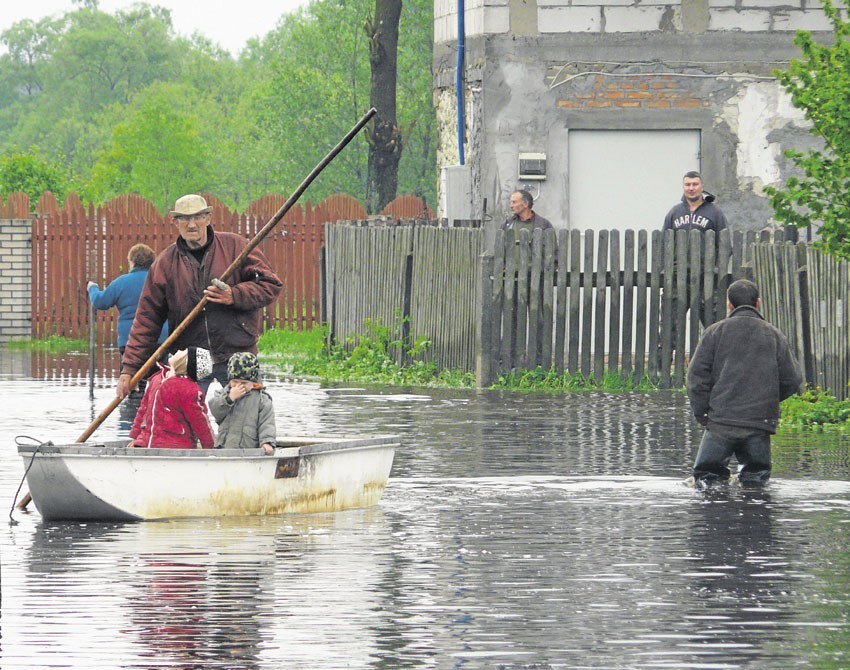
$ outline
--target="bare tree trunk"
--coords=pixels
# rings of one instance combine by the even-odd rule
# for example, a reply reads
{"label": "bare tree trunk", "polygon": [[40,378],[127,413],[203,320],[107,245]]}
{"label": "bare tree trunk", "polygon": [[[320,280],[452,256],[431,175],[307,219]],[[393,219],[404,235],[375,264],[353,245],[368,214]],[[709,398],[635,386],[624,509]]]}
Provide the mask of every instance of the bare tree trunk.
{"label": "bare tree trunk", "polygon": [[402,150],[402,138],[398,127],[396,115],[397,56],[400,14],[402,9],[402,0],[375,0],[375,21],[365,25],[369,40],[371,73],[370,104],[378,110],[370,124],[366,136],[369,144],[368,173],[366,197],[366,208],[371,214],[379,213],[385,205],[396,197],[398,184],[398,168]]}

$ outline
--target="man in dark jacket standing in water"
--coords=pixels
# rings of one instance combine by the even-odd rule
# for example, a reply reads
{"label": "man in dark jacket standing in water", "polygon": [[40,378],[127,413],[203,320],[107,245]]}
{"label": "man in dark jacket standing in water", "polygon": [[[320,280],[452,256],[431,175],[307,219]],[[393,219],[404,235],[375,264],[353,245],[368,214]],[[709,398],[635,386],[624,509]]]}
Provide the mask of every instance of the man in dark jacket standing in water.
{"label": "man in dark jacket standing in water", "polygon": [[741,467],[738,476],[742,485],[761,485],[767,483],[771,471],[770,435],[775,433],[780,413],[780,402],[798,391],[803,381],[802,374],[785,335],[762,317],[758,287],[750,280],[737,280],[729,288],[727,293],[729,316],[707,328],[689,364],[687,380],[687,393],[696,420],[706,428],[693,468],[694,484],[700,488],[728,480],[730,476],[729,462],[733,454]]}
{"label": "man in dark jacket standing in water", "polygon": [[122,360],[122,368],[116,392],[121,399],[130,393],[130,380],[154,352],[163,323],[167,320],[172,333],[204,296],[209,300],[205,307],[176,339],[170,350],[174,351],[194,346],[209,350],[213,356],[213,377],[227,384],[227,362],[233,353],[244,351],[255,353],[261,327],[261,309],[274,301],[282,290],[282,283],[261,251],[255,248],[223,284],[218,279],[248,245],[248,240],[234,233],[216,232],[210,227],[212,209],[201,195],[189,194],[178,199],[171,214],[179,233],[178,239],[158,256],[152,265],[143,289]]}

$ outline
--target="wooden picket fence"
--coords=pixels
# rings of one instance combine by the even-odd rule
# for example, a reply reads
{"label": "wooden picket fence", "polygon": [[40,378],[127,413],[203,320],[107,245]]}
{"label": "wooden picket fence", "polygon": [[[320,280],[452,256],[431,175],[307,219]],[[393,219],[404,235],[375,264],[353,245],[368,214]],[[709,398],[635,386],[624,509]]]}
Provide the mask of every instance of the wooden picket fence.
{"label": "wooden picket fence", "polygon": [[[476,222],[438,228],[420,199],[404,195],[386,209],[383,222],[365,221],[366,211],[353,197],[336,195],[316,205],[296,205],[260,247],[286,285],[279,301],[264,310],[265,327],[308,328],[326,320],[333,341],[344,342],[368,334],[367,323],[396,327],[400,337],[428,336],[432,345],[424,357],[443,368],[475,371],[482,386],[502,373],[539,367],[599,378],[607,374],[651,379],[664,388],[682,386],[688,358],[705,326],[725,316],[725,292],[730,282],[741,277],[755,278],[762,292],[765,316],[787,334],[809,381],[843,398],[849,394],[850,271],[847,262],[839,262],[802,243],[784,242],[784,231],[730,234],[629,231],[525,231],[518,240],[498,232],[493,248],[485,251],[485,233]],[[103,286],[125,271],[128,247],[143,241],[158,251],[175,240],[174,226],[147,201],[135,196],[120,197],[100,207],[84,206],[72,193],[60,207],[51,194],[42,195],[32,214],[27,196],[15,194],[0,203],[0,219],[32,219],[32,333],[35,338],[54,334],[83,339],[89,337],[90,311],[85,285],[90,278]],[[277,195],[264,196],[241,213],[232,212],[211,194],[204,194],[214,207],[213,227],[252,237],[278,210],[286,199]],[[96,333],[99,344],[114,345],[117,312],[97,312]]]}
{"label": "wooden picket fence", "polygon": [[812,384],[828,391],[840,399],[850,398],[850,313],[847,308],[850,297],[850,264],[827,255],[803,243],[796,245],[755,244],[753,248],[755,278],[761,288],[765,317],[783,331],[789,339],[798,359],[805,368],[806,379]]}
{"label": "wooden picket fence", "polygon": [[[696,348],[702,328],[726,316],[725,292],[732,281],[751,276],[751,247],[759,237],[770,238],[772,233],[723,231],[715,240],[715,232],[631,231],[548,231],[522,232],[518,240],[511,234],[498,233],[493,255],[484,259],[483,313],[491,316],[481,321],[481,351],[478,374],[482,382],[513,370],[552,369],[599,380],[609,373],[638,381],[646,376],[664,388],[683,386],[689,353]],[[777,231],[776,238],[784,239],[784,231]]]}
{"label": "wooden picket fence", "polygon": [[[364,336],[373,336],[370,326],[390,327],[400,339],[407,341],[425,334],[432,342],[422,358],[446,369],[473,370],[474,366],[477,320],[477,270],[483,247],[483,236],[480,228],[441,228],[433,226],[367,226],[338,224],[326,226],[326,315],[331,340],[338,343],[355,342]],[[405,356],[399,353],[398,362],[405,362]]]}
{"label": "wooden picket fence", "polygon": [[[0,204],[0,218],[32,218],[32,337],[39,338],[54,335],[83,339],[90,338],[91,309],[86,288],[88,279],[97,282],[101,288],[128,270],[126,257],[130,246],[145,242],[158,253],[175,240],[176,231],[169,217],[163,215],[147,200],[138,196],[122,196],[98,207],[83,205],[75,194],[68,195],[61,208],[51,193],[41,196],[31,215],[29,199],[23,194],[14,194]],[[285,285],[277,302],[266,307],[263,314],[265,328],[309,329],[321,321],[320,259],[324,238],[325,223],[367,217],[365,209],[354,197],[335,195],[317,204],[296,204],[259,246]],[[242,213],[231,211],[212,194],[203,194],[213,209],[212,224],[215,230],[234,232],[251,239],[277,212],[287,199],[282,196],[268,195],[254,202]],[[432,214],[420,199],[412,196],[400,196],[381,213],[388,219],[409,219]],[[95,318],[96,340],[101,345],[115,344],[118,310],[97,311]]]}
{"label": "wooden picket fence", "polygon": [[[540,368],[600,379],[610,373],[637,381],[646,377],[663,388],[683,386],[689,353],[694,350],[704,327],[726,316],[725,293],[730,283],[740,278],[754,278],[762,288],[768,318],[801,305],[794,318],[774,320],[790,337],[801,362],[812,358],[810,342],[802,336],[803,322],[811,317],[802,305],[820,290],[814,277],[833,276],[830,290],[848,286],[846,269],[820,270],[826,261],[805,244],[810,275],[807,283],[801,283],[796,269],[774,270],[763,258],[768,254],[784,254],[799,248],[784,239],[794,240],[796,231],[714,233],[658,231],[523,231],[518,239],[499,231],[493,249],[484,253],[484,232],[479,228],[389,227],[336,225],[326,230],[327,312],[330,334],[335,342],[355,341],[368,332],[366,321],[386,326],[398,325],[399,336],[427,336],[433,345],[425,357],[443,368],[475,371],[481,387],[491,383],[499,374]],[[816,355],[815,379],[820,373],[825,386],[840,396],[848,374],[828,348],[847,350],[847,325],[838,325]],[[841,301],[837,310],[828,304],[821,313],[841,312]]]}

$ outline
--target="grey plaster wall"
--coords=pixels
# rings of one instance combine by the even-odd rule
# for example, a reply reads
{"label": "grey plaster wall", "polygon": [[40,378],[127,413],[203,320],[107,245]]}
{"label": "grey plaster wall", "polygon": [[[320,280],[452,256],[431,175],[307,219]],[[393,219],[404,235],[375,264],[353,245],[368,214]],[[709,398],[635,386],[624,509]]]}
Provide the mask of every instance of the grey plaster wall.
{"label": "grey plaster wall", "polygon": [[[698,129],[701,134],[701,170],[736,229],[760,229],[770,224],[771,209],[762,189],[768,184],[780,184],[788,175],[789,165],[782,152],[789,147],[804,148],[814,143],[804,119],[775,81],[774,69],[785,69],[790,58],[800,56],[793,42],[793,26],[823,28],[822,12],[765,1],[746,12],[732,2],[693,0],[642,5],[591,2],[570,4],[551,0],[538,3],[536,29],[527,7],[516,13],[511,2],[484,4],[479,11],[497,10],[511,19],[496,32],[467,36],[466,71],[466,156],[473,173],[473,209],[480,217],[486,200],[493,227],[504,217],[509,193],[522,184],[517,177],[517,153],[526,151],[547,153],[549,177],[538,186],[547,204],[546,214],[556,226],[569,228],[567,136],[572,129]],[[441,125],[438,166],[457,162],[456,107],[452,118],[456,44],[443,23],[444,40],[435,42],[435,88]],[[566,23],[562,13],[585,16],[584,30],[577,30],[578,19]],[[829,33],[819,33],[818,39],[831,40]]]}

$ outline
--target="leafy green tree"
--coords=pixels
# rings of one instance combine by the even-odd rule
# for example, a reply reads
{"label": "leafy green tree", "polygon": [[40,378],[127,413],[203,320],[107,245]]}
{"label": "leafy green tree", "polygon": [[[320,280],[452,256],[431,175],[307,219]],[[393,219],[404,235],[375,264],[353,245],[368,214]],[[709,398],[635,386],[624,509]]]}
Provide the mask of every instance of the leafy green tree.
{"label": "leafy green tree", "polygon": [[182,52],[179,41],[174,38],[168,11],[139,3],[114,15],[98,11],[92,1],[54,20],[18,22],[0,37],[9,50],[6,60],[0,61],[0,80],[10,82],[0,115],[0,146],[35,146],[42,155],[64,155],[73,173],[86,179],[94,162],[94,154],[87,151],[94,141],[102,147],[109,139],[109,131],[101,126],[104,111],[116,103],[125,104],[133,93],[158,80],[173,80],[179,69]]}
{"label": "leafy green tree", "polygon": [[225,51],[205,39],[195,36],[191,46],[183,56],[179,81],[196,95],[192,107],[197,119],[197,129],[213,159],[210,164],[209,184],[207,188],[230,206],[244,207],[254,199],[269,192],[270,176],[265,170],[259,168],[262,138],[253,131],[254,124],[249,114],[248,98],[254,81],[263,76],[262,69],[249,61],[237,62]]}
{"label": "leafy green tree", "polygon": [[71,86],[92,105],[127,102],[132,93],[155,81],[172,79],[176,75],[180,44],[174,37],[169,11],[163,8],[137,3],[126,10],[119,10],[112,14],[85,8],[67,14],[62,39],[57,42],[53,55],[53,75],[61,80],[52,82],[67,95]]}
{"label": "leafy green tree", "polygon": [[[267,36],[251,40],[237,59],[197,33],[190,40],[174,34],[169,11],[142,2],[112,14],[99,11],[97,0],[74,0],[75,8],[58,18],[18,22],[0,36],[8,52],[0,56],[0,154],[25,146],[36,156],[61,157],[64,169],[82,197],[96,202],[128,191],[147,195],[159,206],[167,206],[179,190],[210,190],[232,206],[243,207],[267,192],[290,194],[315,165],[369,107],[370,68],[365,25],[374,9],[374,0],[314,0],[307,8],[283,17]],[[435,164],[436,124],[431,98],[432,5],[430,0],[407,0],[400,16],[396,121],[403,150],[398,168],[399,192],[416,193],[432,201],[436,190]],[[348,193],[362,199],[366,196],[368,148],[364,132],[323,173],[306,196],[315,202],[332,193]]]}
{"label": "leafy green tree", "polygon": [[818,231],[820,238],[818,244],[827,253],[842,258],[850,258],[850,40],[850,23],[843,19],[830,0],[824,0],[822,7],[834,26],[834,43],[825,45],[817,43],[809,31],[798,31],[794,41],[802,50],[802,59],[791,59],[788,70],[775,73],[778,79],[791,96],[794,106],[804,111],[807,119],[812,123],[811,133],[823,141],[822,148],[803,152],[793,149],[785,152],[801,174],[787,178],[784,188],[766,187],[777,220],[800,227],[811,226]]}
{"label": "leafy green tree", "polygon": [[417,195],[435,206],[437,182],[436,161],[437,125],[432,93],[433,29],[433,2],[420,0],[408,0],[404,5],[400,23],[400,46],[398,56],[398,69],[401,74],[398,80],[398,116],[404,150],[399,165],[399,192]]}
{"label": "leafy green tree", "polygon": [[[292,191],[330,148],[345,134],[368,107],[369,64],[363,23],[368,16],[369,0],[356,0],[344,3],[320,1],[311,3],[309,10],[286,16],[275,30],[266,37],[259,52],[251,57],[263,64],[251,93],[251,108],[248,113],[254,121],[254,135],[264,138],[265,167],[274,178],[273,189],[286,193]],[[362,132],[323,173],[310,189],[308,196],[313,202],[333,193],[348,193],[361,198],[365,192],[367,148]]]}
{"label": "leafy green tree", "polygon": [[34,205],[45,191],[50,191],[61,201],[65,196],[68,184],[66,176],[60,167],[31,154],[16,152],[0,157],[0,195],[7,197],[10,193],[19,192],[26,193],[30,201]]}
{"label": "leafy green tree", "polygon": [[[344,135],[369,106],[371,77],[366,26],[373,22],[374,0],[353,0],[343,3],[326,0],[314,0],[308,10],[287,16],[249,57],[266,65],[252,92],[253,103],[249,115],[255,122],[257,135],[265,139],[267,168],[278,180],[274,188],[289,193],[334,143]],[[398,164],[399,190],[418,194],[433,201],[436,192],[435,147],[436,120],[431,95],[431,76],[433,4],[425,0],[412,0],[404,5],[399,24],[397,123],[400,140],[405,149]],[[362,132],[315,182],[307,196],[315,201],[333,193],[344,192],[366,200],[369,147]]]}
{"label": "leafy green tree", "polygon": [[26,97],[36,95],[43,90],[46,71],[50,56],[51,46],[60,25],[56,21],[46,18],[36,23],[31,20],[21,20],[0,34],[0,41],[6,45],[7,52],[3,57],[3,70],[6,78],[4,95]]}
{"label": "leafy green tree", "polygon": [[100,157],[93,169],[92,190],[102,201],[123,193],[137,193],[143,195],[164,211],[171,205],[176,197],[185,192],[207,190],[210,182],[210,166],[212,157],[198,131],[198,121],[191,108],[198,95],[193,91],[177,84],[156,83],[137,94],[121,113],[126,120],[114,126],[111,145]]}

